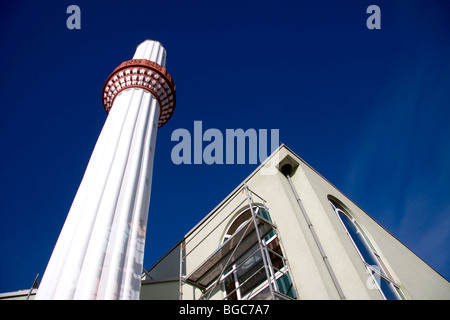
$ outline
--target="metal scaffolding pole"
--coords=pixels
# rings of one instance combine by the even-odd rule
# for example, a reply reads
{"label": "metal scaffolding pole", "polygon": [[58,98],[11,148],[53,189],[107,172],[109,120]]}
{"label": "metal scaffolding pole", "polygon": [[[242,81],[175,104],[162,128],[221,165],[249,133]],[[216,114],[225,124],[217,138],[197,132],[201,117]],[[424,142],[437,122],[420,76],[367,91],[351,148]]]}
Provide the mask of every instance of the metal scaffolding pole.
{"label": "metal scaffolding pole", "polygon": [[250,224],[249,224],[246,229],[244,233],[242,235],[238,243],[234,249],[232,254],[230,256],[223,269],[218,277],[216,282],[212,288],[210,290],[209,288],[209,293],[207,299],[209,299],[214,289],[220,281],[220,280],[231,260],[232,259],[235,252],[239,246],[241,242],[244,238],[249,228]]}
{"label": "metal scaffolding pole", "polygon": [[252,218],[255,228],[255,230],[260,248],[263,261],[264,267],[268,281],[268,284],[272,300],[276,299],[275,298],[274,290],[273,286],[274,284],[272,278],[273,270],[270,270],[269,264],[268,263],[264,245],[263,244],[259,231],[258,226],[256,219],[255,213],[253,209],[253,202],[246,183],[244,183],[244,187],[249,204]]}
{"label": "metal scaffolding pole", "polygon": [[[263,216],[257,215],[257,209],[254,204],[252,196],[254,195],[266,202],[261,197],[249,189],[245,182],[232,196],[233,200],[242,191],[243,199],[225,218],[221,218],[219,225],[226,221],[235,210],[244,208],[241,206],[248,202],[249,206],[248,210],[251,217],[245,223],[242,228],[235,232],[233,236],[226,241],[202,263],[189,273],[189,275],[184,275],[185,271],[184,268],[187,256],[197,249],[199,245],[203,240],[211,235],[218,226],[216,226],[210,231],[196,244],[188,251],[186,247],[199,233],[205,226],[201,227],[190,239],[185,239],[180,245],[180,285],[179,298],[183,300],[183,286],[187,283],[196,287],[202,291],[199,300],[210,299],[218,285],[223,281],[222,277],[233,263],[238,263],[233,267],[235,271],[240,268],[250,259],[256,255],[261,256],[259,261],[262,263],[253,273],[242,282],[236,283],[236,288],[230,292],[226,293],[225,299],[244,287],[249,285],[253,281],[259,281],[263,278],[267,279],[267,286],[259,287],[254,298],[264,291],[270,291],[269,297],[273,300],[278,299],[291,299],[293,298],[279,292],[277,277],[281,277],[280,272],[283,274],[289,274],[289,269],[286,258],[268,247],[265,238],[271,231],[276,229],[275,225]],[[273,265],[272,261],[273,257],[280,257],[283,265],[281,270]],[[252,246],[255,251],[242,261],[237,262],[242,256],[246,254]],[[252,297],[253,288],[247,298]]]}

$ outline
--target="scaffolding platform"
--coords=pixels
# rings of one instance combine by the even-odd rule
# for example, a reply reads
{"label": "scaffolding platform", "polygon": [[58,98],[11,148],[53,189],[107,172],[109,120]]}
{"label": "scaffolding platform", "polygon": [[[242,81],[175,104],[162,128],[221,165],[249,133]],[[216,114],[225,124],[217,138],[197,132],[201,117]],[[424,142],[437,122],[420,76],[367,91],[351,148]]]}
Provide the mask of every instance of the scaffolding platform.
{"label": "scaffolding platform", "polygon": [[[249,189],[245,182],[243,188],[236,191],[231,199],[245,193],[244,199],[231,211],[230,215],[244,203],[248,201],[248,220],[242,223],[232,235],[188,275],[183,275],[183,265],[186,261],[187,256],[197,249],[197,245],[188,252],[185,251],[186,245],[180,247],[180,300],[183,295],[183,284],[188,284],[201,290],[200,300],[208,300],[218,289],[224,292],[224,299],[256,299],[260,300],[271,299],[279,300],[296,299],[298,296],[289,275],[289,264],[284,255],[280,237],[276,226],[270,219],[264,199]],[[257,205],[253,203],[252,195],[256,196],[263,201],[264,205]]]}
{"label": "scaffolding platform", "polygon": [[[203,290],[205,290],[213,281],[217,279],[222,272],[227,268],[226,264],[230,265],[237,261],[241,257],[252,247],[258,243],[257,233],[255,229],[253,221],[250,219],[230,238],[201,264],[198,268],[185,278],[185,281]],[[262,239],[266,236],[275,228],[273,224],[267,220],[261,217],[256,217],[259,233]]]}

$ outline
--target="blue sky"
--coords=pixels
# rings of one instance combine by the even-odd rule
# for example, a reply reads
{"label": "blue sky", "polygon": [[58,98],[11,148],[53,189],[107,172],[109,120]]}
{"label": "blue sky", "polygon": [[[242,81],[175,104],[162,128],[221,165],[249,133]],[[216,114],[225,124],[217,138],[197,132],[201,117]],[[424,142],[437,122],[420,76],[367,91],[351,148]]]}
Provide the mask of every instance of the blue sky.
{"label": "blue sky", "polygon": [[[38,272],[42,276],[106,117],[101,101],[101,89],[108,75],[123,61],[131,59],[137,45],[146,39],[160,40],[168,52],[167,68],[177,84],[177,107],[172,118],[158,133],[144,266],[148,268],[256,168],[257,164],[229,165],[174,165],[171,160],[171,150],[177,143],[170,140],[173,130],[184,128],[193,133],[193,121],[202,121],[203,129],[279,129],[280,141],[288,146],[443,276],[450,278],[449,232],[450,228],[450,107],[450,4],[446,0],[264,1],[44,1],[2,2],[0,10],[0,109],[0,219],[0,293],[29,288]],[[381,10],[381,30],[369,30],[366,26],[367,6],[377,4]],[[66,8],[73,3],[81,8],[81,30],[68,30]]]}

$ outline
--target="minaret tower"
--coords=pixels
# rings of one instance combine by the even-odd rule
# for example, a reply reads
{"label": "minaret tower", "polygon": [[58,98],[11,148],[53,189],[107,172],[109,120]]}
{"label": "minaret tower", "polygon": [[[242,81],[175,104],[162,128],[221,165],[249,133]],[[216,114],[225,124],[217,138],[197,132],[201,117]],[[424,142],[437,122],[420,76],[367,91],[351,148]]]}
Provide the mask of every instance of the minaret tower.
{"label": "minaret tower", "polygon": [[146,40],[138,46],[132,60],[121,63],[108,78],[103,88],[102,97],[103,104],[108,116],[100,135],[47,267],[35,299],[139,299],[145,240],[157,130],[169,120],[175,108],[175,84],[165,68],[167,52],[158,41]]}

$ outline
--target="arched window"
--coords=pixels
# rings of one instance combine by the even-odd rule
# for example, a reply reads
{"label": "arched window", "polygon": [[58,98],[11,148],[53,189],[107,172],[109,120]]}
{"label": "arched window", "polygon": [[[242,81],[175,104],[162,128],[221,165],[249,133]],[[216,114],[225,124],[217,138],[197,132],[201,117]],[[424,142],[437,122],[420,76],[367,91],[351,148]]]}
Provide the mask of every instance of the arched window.
{"label": "arched window", "polygon": [[396,300],[405,299],[405,298],[398,284],[396,284],[383,261],[355,219],[349,215],[345,209],[336,201],[329,198],[329,201],[333,209],[340,219],[344,227],[362,259],[378,288],[386,300]]}
{"label": "arched window", "polygon": [[[253,299],[266,299],[270,294],[269,285],[259,244],[255,244],[231,266],[226,270],[221,278],[222,285],[225,292],[225,297],[230,300]],[[273,284],[278,292],[290,297],[296,299],[296,295],[287,268],[276,232],[273,230],[262,240],[267,249],[267,254],[270,265],[271,264],[270,268],[273,273],[276,280]],[[251,210],[247,209],[238,216],[231,224],[226,231],[223,242],[225,242],[245,226],[251,218]],[[256,206],[252,208],[257,215],[271,222],[270,214],[264,207]]]}

